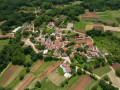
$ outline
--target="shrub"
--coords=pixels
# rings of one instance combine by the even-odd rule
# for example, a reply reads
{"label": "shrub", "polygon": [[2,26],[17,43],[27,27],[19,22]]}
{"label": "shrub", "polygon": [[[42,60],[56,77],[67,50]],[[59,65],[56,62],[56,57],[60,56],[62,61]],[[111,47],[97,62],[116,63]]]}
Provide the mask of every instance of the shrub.
{"label": "shrub", "polygon": [[19,79],[22,80],[24,79],[24,75],[21,75]]}
{"label": "shrub", "polygon": [[40,88],[41,88],[41,84],[38,80],[35,85],[35,87]]}
{"label": "shrub", "polygon": [[78,75],[82,75],[83,73],[84,72],[80,69],[82,68],[78,68],[77,73]]}
{"label": "shrub", "polygon": [[117,76],[120,77],[120,69],[119,69],[115,71]]}

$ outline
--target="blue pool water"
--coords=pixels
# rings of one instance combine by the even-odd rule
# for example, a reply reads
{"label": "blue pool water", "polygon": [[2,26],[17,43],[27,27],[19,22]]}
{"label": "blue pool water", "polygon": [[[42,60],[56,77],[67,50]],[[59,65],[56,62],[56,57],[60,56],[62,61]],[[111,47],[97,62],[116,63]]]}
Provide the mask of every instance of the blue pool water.
{"label": "blue pool water", "polygon": [[67,70],[65,68],[65,67],[62,67],[63,71]]}

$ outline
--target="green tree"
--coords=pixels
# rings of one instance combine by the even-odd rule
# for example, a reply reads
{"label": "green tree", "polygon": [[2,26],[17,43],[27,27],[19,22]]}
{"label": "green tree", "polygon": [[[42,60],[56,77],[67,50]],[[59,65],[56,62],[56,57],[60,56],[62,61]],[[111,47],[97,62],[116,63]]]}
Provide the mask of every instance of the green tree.
{"label": "green tree", "polygon": [[118,77],[120,77],[120,69],[117,69],[115,72]]}
{"label": "green tree", "polygon": [[84,72],[80,69],[82,68],[78,68],[77,73],[78,75],[82,75],[83,73]]}
{"label": "green tree", "polygon": [[35,87],[40,88],[41,88],[41,84],[38,80],[35,84]]}

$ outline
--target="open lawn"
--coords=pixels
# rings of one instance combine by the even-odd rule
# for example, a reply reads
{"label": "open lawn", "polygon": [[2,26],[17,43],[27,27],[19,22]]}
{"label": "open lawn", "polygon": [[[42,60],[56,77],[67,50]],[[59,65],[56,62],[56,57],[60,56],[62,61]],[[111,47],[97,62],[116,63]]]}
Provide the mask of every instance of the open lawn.
{"label": "open lawn", "polygon": [[86,25],[85,21],[81,20],[79,22],[75,22],[73,27],[75,28],[73,29],[85,30]]}
{"label": "open lawn", "polygon": [[55,62],[53,61],[49,61],[51,62],[43,62],[41,65],[33,74],[36,76],[40,73],[51,64]]}
{"label": "open lawn", "polygon": [[4,47],[4,46],[8,44],[9,40],[10,39],[5,39],[7,40],[0,40],[0,52]]}
{"label": "open lawn", "polygon": [[48,77],[52,82],[53,83],[57,86],[59,86],[66,78],[64,76],[60,76],[58,72],[57,73],[55,69],[54,71],[49,74]]}
{"label": "open lawn", "polygon": [[64,76],[64,73],[62,68],[58,67],[58,69],[57,70],[60,76]]}
{"label": "open lawn", "polygon": [[93,70],[93,74],[94,73],[99,76],[101,77],[102,76],[107,73],[111,71],[111,68],[107,65],[108,66],[98,68]]}
{"label": "open lawn", "polygon": [[57,90],[58,88],[55,84],[51,83],[53,82],[51,81],[47,78],[43,79],[41,83],[41,86],[40,90]]}

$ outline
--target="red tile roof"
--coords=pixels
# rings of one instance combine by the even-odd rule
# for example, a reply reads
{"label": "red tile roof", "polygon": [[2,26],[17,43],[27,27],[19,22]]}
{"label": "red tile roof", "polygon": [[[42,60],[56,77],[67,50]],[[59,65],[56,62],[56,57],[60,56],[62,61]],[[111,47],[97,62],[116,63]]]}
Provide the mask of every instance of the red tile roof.
{"label": "red tile roof", "polygon": [[69,49],[64,47],[64,49],[63,47],[64,51],[68,50]]}
{"label": "red tile roof", "polygon": [[70,70],[70,67],[68,66],[67,65],[66,70]]}
{"label": "red tile roof", "polygon": [[41,45],[48,45],[46,43],[42,42],[41,41]]}
{"label": "red tile roof", "polygon": [[65,63],[61,64],[65,67],[68,65]]}

